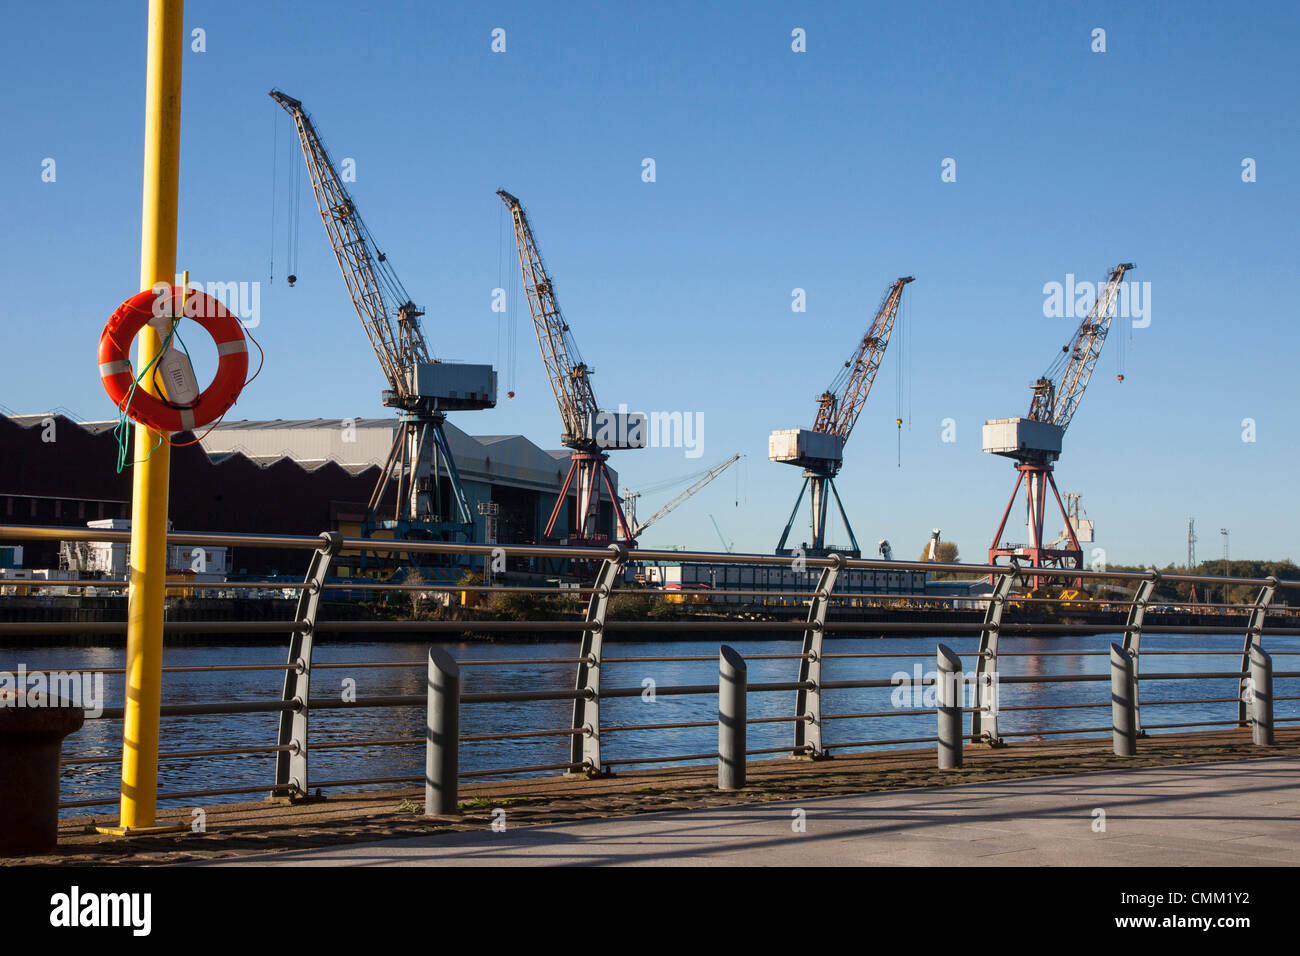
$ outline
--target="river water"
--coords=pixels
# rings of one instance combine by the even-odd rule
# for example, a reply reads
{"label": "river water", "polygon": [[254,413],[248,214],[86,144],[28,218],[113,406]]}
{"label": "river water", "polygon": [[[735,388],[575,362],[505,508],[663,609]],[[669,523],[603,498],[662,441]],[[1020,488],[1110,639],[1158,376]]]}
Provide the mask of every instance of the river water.
{"label": "river water", "polygon": [[[1046,731],[1109,727],[1109,682],[1001,684],[999,732],[1010,741],[1078,737]],[[459,661],[523,661],[495,666],[466,665],[462,670],[462,693],[572,689],[576,665],[543,661],[577,656],[576,640],[525,644],[485,643],[443,645]],[[823,715],[888,712],[885,717],[826,720],[825,744],[934,736],[935,713],[891,688],[824,690]],[[703,656],[699,661],[606,663],[601,682],[607,688],[717,683],[716,643],[606,641],[605,658]],[[114,810],[119,786],[119,762],[75,763],[74,757],[120,755],[121,719],[92,720],[64,742],[63,801],[106,800],[105,806],[64,811],[65,815]],[[1108,657],[1061,655],[1062,650],[1105,651],[1112,637],[1002,638],[1000,676],[1109,674]],[[921,654],[914,658],[828,658],[822,680],[884,680],[934,667],[935,638],[828,639],[826,653]],[[278,713],[163,718],[161,752],[275,744]],[[311,716],[311,748],[334,741],[424,737],[425,708],[419,706],[314,710]],[[1152,705],[1155,701],[1236,697],[1236,678],[1153,680],[1142,685],[1143,723],[1149,725],[1236,720],[1236,703]],[[272,784],[274,756],[259,755],[165,758],[160,766],[159,793]],[[1233,672],[1239,665],[1242,636],[1144,635],[1143,673]],[[279,700],[283,670],[248,671],[164,673],[163,703]],[[311,750],[311,781],[316,782],[423,774],[423,744]],[[602,700],[602,727],[716,720],[717,695],[661,696],[646,690],[640,696]],[[602,735],[602,755],[607,761],[717,752],[716,724],[669,730],[635,729]],[[313,671],[312,698],[339,696],[355,681],[355,698],[425,693],[425,665],[405,667],[343,667]],[[461,735],[570,727],[571,702],[464,704]],[[467,742],[462,747],[461,771],[564,763],[568,760],[568,737],[536,737],[510,741]],[[0,647],[0,671],[90,671],[123,667],[122,647]],[[284,663],[284,643],[169,646],[164,654],[166,666]],[[425,660],[427,642],[318,641],[315,664]],[[798,653],[799,639],[730,641],[748,660],[749,684],[797,680],[796,660],[754,660],[755,655]],[[749,718],[788,717],[794,712],[794,691],[750,693]],[[789,746],[793,732],[791,722],[751,724],[748,745],[752,749]],[[1274,671],[1295,671],[1300,660],[1277,652],[1300,652],[1300,638],[1265,635],[1265,647],[1275,654]],[[977,638],[964,636],[944,640],[973,671]],[[122,675],[105,674],[105,705],[122,705]],[[254,795],[160,801],[171,808],[258,797]],[[1300,696],[1300,677],[1276,680],[1276,697]],[[1087,709],[1020,711],[1006,707],[1101,703]],[[1277,702],[1276,718],[1296,717],[1300,710],[1294,700]],[[1156,655],[1148,652],[1179,649],[1228,652],[1210,655]],[[635,767],[665,765],[653,760]]]}

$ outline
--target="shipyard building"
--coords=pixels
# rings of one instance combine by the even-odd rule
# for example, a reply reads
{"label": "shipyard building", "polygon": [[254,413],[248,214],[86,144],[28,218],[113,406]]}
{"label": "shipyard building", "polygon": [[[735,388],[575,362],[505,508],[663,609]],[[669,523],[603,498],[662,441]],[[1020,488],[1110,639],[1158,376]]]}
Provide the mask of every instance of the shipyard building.
{"label": "shipyard building", "polygon": [[[181,445],[193,436],[174,435],[169,513],[175,530],[310,535],[333,530],[359,538],[367,504],[393,442],[395,419],[360,418],[225,422],[192,445]],[[116,421],[79,422],[64,414],[0,415],[0,524],[63,525],[85,529],[90,521],[130,518],[131,468],[117,469]],[[569,450],[545,450],[520,435],[470,436],[447,421],[445,429],[475,521],[475,542],[486,542],[485,518],[479,513],[479,503],[497,503],[495,541],[514,544],[538,543],[568,467]],[[283,551],[236,547],[228,557],[230,575],[303,574],[294,556]],[[22,542],[21,550],[4,546],[19,543],[0,541],[0,561],[20,559],[27,568],[58,568],[61,560],[59,542]],[[612,536],[614,517],[610,503],[602,500],[598,526]],[[576,503],[572,494],[558,527],[571,528]],[[438,503],[446,514],[451,503]]]}

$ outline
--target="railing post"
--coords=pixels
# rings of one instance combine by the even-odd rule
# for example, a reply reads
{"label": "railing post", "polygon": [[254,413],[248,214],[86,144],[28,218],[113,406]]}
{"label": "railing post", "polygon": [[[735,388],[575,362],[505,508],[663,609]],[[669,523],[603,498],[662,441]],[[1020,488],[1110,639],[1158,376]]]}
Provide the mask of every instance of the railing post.
{"label": "railing post", "polygon": [[1241,659],[1239,697],[1239,724],[1244,727],[1250,722],[1245,695],[1250,671],[1251,651],[1253,647],[1262,647],[1262,636],[1267,614],[1267,610],[1274,596],[1278,583],[1276,577],[1270,576],[1266,585],[1262,587],[1251,610]]}
{"label": "railing post", "polygon": [[1263,746],[1270,746],[1274,744],[1274,706],[1271,656],[1261,646],[1253,646],[1250,651],[1250,682],[1248,686],[1253,744]]}
{"label": "railing post", "polygon": [[981,634],[976,671],[975,706],[971,721],[971,742],[983,742],[995,747],[1002,746],[997,727],[997,699],[998,640],[1001,620],[1018,569],[1013,566],[1005,571],[996,584],[988,604]]}
{"label": "railing post", "polygon": [[325,581],[334,557],[342,550],[343,536],[336,532],[321,533],[323,545],[314,552],[296,607],[295,621],[306,622],[306,630],[294,630],[290,635],[287,662],[291,667],[286,671],[282,695],[283,702],[294,704],[293,710],[281,711],[277,744],[291,749],[277,751],[275,784],[269,799],[300,799],[308,797],[308,733],[311,665],[316,621]]}
{"label": "railing post", "polygon": [[604,628],[611,591],[621,578],[624,565],[628,556],[628,549],[619,542],[608,546],[613,555],[601,563],[584,621],[595,626],[584,630],[582,634],[575,688],[585,695],[574,700],[572,728],[583,732],[573,736],[571,743],[571,763],[586,765],[581,772],[589,775],[607,773],[601,762],[599,701]]}
{"label": "railing post", "polygon": [[799,671],[799,682],[812,685],[797,690],[795,714],[799,718],[795,722],[792,758],[823,759],[829,756],[824,749],[822,731],[820,697],[824,630],[831,596],[845,559],[841,554],[832,551],[828,556],[832,563],[821,571],[816,590],[811,599],[806,629],[804,633]]}
{"label": "railing post", "polygon": [[1123,647],[1132,660],[1133,678],[1131,693],[1134,710],[1134,723],[1135,731],[1138,736],[1145,736],[1141,727],[1139,686],[1140,650],[1141,635],[1145,612],[1155,587],[1161,576],[1153,568],[1149,573],[1149,578],[1139,583],[1129,610],[1123,641]]}
{"label": "railing post", "polygon": [[938,769],[959,769],[963,762],[963,733],[962,710],[964,684],[960,658],[947,646],[940,644],[937,649],[936,697],[937,705]]}
{"label": "railing post", "polygon": [[722,644],[719,651],[718,757],[718,788],[722,790],[736,790],[744,787],[746,774],[747,686],[747,667],[743,658],[731,647]]}
{"label": "railing post", "polygon": [[458,664],[447,652],[437,647],[430,647],[428,661],[428,691],[426,730],[425,816],[442,816],[457,813],[458,804],[460,673]]}
{"label": "railing post", "polygon": [[1134,680],[1133,659],[1123,647],[1112,642],[1110,646],[1111,676],[1113,753],[1118,756],[1134,756],[1136,752],[1135,700],[1132,695]]}

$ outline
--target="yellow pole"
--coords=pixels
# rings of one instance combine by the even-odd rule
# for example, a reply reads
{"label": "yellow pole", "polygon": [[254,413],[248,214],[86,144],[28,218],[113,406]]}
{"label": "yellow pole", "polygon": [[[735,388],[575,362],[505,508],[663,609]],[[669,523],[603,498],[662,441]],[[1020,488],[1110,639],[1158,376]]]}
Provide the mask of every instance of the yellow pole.
{"label": "yellow pole", "polygon": [[[163,624],[165,599],[170,448],[166,435],[136,424],[135,432],[126,679],[120,813],[121,829],[150,829],[156,825],[156,809]],[[159,282],[174,283],[176,259],[184,0],[149,0],[141,260],[140,285],[145,290]],[[144,368],[160,349],[161,339],[148,324],[140,333],[136,368]],[[155,392],[148,379],[139,386]]]}

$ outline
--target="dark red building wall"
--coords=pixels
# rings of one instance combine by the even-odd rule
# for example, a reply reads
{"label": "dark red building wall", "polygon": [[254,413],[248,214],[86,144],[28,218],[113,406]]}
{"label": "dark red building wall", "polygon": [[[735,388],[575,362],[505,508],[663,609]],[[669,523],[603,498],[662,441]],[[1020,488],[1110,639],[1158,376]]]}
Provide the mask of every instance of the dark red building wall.
{"label": "dark red building wall", "polygon": [[[377,467],[355,476],[332,462],[310,472],[286,459],[264,468],[237,454],[215,465],[197,444],[172,448],[169,512],[174,530],[276,534],[315,534],[334,529],[336,515],[361,513],[379,476]],[[98,500],[109,500],[104,517],[129,517],[129,503],[119,514],[111,503],[131,501],[132,467],[116,473],[117,443],[110,430],[94,434],[62,416],[55,417],[54,442],[42,441],[43,426],[25,426],[0,415],[0,523],[81,526],[98,515]],[[302,574],[306,569],[307,554],[265,549],[235,548],[231,564],[232,572]],[[26,567],[57,567],[57,543],[24,542]],[[36,497],[36,515],[31,515],[28,501],[10,496]],[[182,443],[193,437],[184,433],[173,436]]]}

